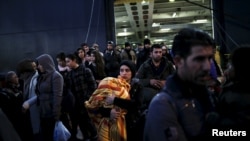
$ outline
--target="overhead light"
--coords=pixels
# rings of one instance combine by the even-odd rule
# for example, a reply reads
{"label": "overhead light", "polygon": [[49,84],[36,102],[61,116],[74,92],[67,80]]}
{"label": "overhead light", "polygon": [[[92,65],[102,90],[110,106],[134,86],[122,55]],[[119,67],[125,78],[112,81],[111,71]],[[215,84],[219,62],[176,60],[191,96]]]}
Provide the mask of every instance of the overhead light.
{"label": "overhead light", "polygon": [[144,0],[140,3],[143,5],[148,5],[149,3],[149,2]]}
{"label": "overhead light", "polygon": [[128,36],[134,34],[134,32],[120,32],[116,35],[119,36]]}
{"label": "overhead light", "polygon": [[199,20],[194,20],[193,23],[205,23],[209,20],[205,19],[197,19]]}
{"label": "overhead light", "polygon": [[169,28],[163,28],[159,30],[163,31],[169,31],[171,29]]}
{"label": "overhead light", "polygon": [[148,38],[148,36],[146,35],[143,37]]}
{"label": "overhead light", "polygon": [[155,39],[154,42],[160,42],[167,41],[165,39]]}
{"label": "overhead light", "polygon": [[152,27],[156,27],[160,26],[160,23],[154,23],[153,22]]}
{"label": "overhead light", "polygon": [[169,0],[169,2],[174,2],[176,0]]}
{"label": "overhead light", "polygon": [[175,11],[172,16],[173,17],[177,17],[175,16],[177,15]]}

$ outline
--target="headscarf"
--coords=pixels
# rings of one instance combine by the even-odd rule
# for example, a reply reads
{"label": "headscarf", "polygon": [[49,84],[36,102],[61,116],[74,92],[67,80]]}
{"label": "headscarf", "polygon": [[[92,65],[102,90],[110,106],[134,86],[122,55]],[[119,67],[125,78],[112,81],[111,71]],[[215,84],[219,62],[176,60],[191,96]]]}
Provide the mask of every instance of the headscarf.
{"label": "headscarf", "polygon": [[134,63],[132,61],[128,60],[125,60],[120,63],[120,67],[123,65],[125,65],[130,68],[130,69],[132,73],[132,78],[135,76],[136,72],[136,67]]}

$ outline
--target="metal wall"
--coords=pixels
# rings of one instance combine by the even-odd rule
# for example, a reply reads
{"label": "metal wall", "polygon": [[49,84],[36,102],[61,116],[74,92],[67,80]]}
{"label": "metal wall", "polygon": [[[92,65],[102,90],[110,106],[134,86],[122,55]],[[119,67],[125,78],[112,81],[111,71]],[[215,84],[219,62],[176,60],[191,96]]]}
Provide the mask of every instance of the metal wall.
{"label": "metal wall", "polygon": [[[51,54],[53,57],[61,51],[68,53],[72,53],[79,47],[81,43],[86,42],[91,46],[95,41],[100,45],[100,49],[103,50],[106,46],[106,41],[114,39],[114,31],[108,31],[105,29],[112,29],[114,18],[112,14],[113,4],[113,0],[1,0],[0,5],[0,72],[4,72],[15,69],[16,65],[21,59],[28,58],[34,59],[41,54],[46,53]],[[108,18],[104,15],[110,13]]]}

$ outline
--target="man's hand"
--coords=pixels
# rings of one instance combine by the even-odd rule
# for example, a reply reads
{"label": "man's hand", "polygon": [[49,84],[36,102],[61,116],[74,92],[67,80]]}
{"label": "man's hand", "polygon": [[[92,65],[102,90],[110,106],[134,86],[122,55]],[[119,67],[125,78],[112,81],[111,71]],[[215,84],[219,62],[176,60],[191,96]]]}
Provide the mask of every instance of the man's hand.
{"label": "man's hand", "polygon": [[24,102],[22,106],[24,108],[22,109],[28,110],[29,108],[30,107],[28,102]]}
{"label": "man's hand", "polygon": [[163,87],[165,83],[165,81],[158,80],[154,79],[150,79],[150,85],[154,87],[159,89],[163,88]]}

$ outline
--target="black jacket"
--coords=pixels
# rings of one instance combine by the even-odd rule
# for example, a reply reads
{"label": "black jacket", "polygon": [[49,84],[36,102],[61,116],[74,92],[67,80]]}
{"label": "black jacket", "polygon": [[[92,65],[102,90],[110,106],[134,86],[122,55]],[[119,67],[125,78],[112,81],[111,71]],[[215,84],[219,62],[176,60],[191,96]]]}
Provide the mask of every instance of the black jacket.
{"label": "black jacket", "polygon": [[204,140],[207,138],[204,138],[206,132],[205,123],[205,115],[213,110],[212,104],[209,99],[209,93],[205,87],[190,84],[186,84],[180,80],[177,74],[168,77],[166,85],[162,92],[156,95],[153,99],[150,105],[146,120],[144,131],[144,141],[173,141],[189,141]]}

